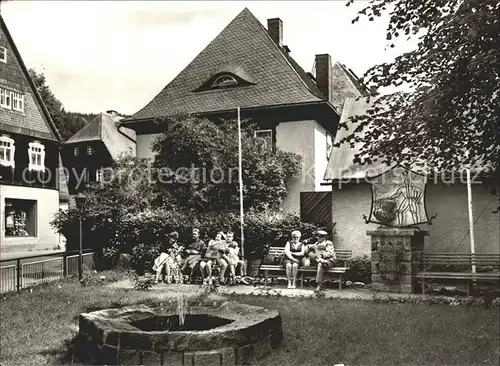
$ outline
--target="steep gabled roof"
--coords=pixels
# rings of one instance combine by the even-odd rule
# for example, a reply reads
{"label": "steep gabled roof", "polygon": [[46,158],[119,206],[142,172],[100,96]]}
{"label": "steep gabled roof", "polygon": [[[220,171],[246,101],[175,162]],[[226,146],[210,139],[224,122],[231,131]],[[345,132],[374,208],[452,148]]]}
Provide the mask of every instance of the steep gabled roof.
{"label": "steep gabled roof", "polygon": [[331,71],[332,79],[332,91],[331,102],[338,111],[343,111],[344,101],[348,98],[356,98],[362,96],[369,96],[365,86],[360,83],[358,79],[351,70],[347,68],[339,62],[336,62],[332,67]]}
{"label": "steep gabled roof", "polygon": [[[305,103],[326,102],[325,98],[311,79],[270,37],[264,27],[246,7],[213,41],[152,100],[142,109],[122,122],[134,121],[184,113],[199,113],[231,110],[239,106],[243,108],[251,108]],[[228,63],[238,65],[240,73],[250,74],[256,83],[243,86],[230,87],[222,89],[198,91],[200,87],[209,81],[221,67]]]}
{"label": "steep gabled roof", "polygon": [[[21,71],[22,77],[15,76],[19,81],[19,83],[26,85],[30,93],[33,97],[34,104],[31,110],[31,102],[25,98],[26,117],[22,115],[20,118],[10,119],[7,121],[1,120],[0,125],[5,129],[11,132],[20,133],[24,134],[28,133],[34,136],[50,140],[62,141],[61,137],[40,95],[37,90],[11,35],[6,25],[2,16],[0,14],[0,24],[2,32],[5,36],[8,44],[13,53]],[[7,73],[12,72],[13,68],[9,68],[0,64],[4,68],[0,73],[0,78],[6,79]],[[37,108],[43,118],[28,118],[35,113]],[[28,119],[30,124],[26,123]]]}
{"label": "steep gabled roof", "polygon": [[[359,152],[362,142],[357,142],[352,149],[347,142],[337,147],[332,147],[330,158],[324,176],[324,180],[328,181],[330,180],[363,179],[368,176],[371,177],[384,172],[391,167],[381,163],[369,165],[365,164],[364,165],[354,164],[353,161],[355,154]],[[343,123],[347,122],[348,130],[342,128],[338,129],[334,143],[338,142],[352,133],[352,131],[358,126],[348,120],[352,117],[359,115],[365,115],[368,109],[372,106],[376,99],[372,98],[368,102],[366,98],[363,97],[359,98],[346,98],[339,123]]]}
{"label": "steep gabled roof", "polygon": [[66,141],[65,145],[77,144],[79,143],[97,141],[102,141],[113,159],[118,159],[120,154],[128,152],[130,150],[135,151],[135,143],[131,141],[135,138],[135,133],[129,129],[123,128],[127,131],[122,131],[130,137],[128,138],[118,131],[118,122],[124,118],[119,115],[107,113],[100,113],[100,114]]}

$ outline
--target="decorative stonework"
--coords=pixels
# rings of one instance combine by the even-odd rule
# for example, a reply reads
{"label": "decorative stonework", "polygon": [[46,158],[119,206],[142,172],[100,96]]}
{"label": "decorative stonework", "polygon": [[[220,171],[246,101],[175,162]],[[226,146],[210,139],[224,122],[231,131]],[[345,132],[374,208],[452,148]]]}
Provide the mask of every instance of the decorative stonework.
{"label": "decorative stonework", "polygon": [[372,290],[402,293],[412,293],[415,285],[415,276],[419,263],[424,243],[424,237],[429,234],[427,231],[415,229],[391,228],[378,227],[378,229],[366,232],[371,236],[372,248],[371,260],[372,264]]}
{"label": "decorative stonework", "polygon": [[[184,325],[179,325],[176,303],[162,307],[149,307],[145,305],[137,305],[116,309],[108,309],[80,315],[79,336],[84,344],[86,358],[83,362],[97,364],[186,365],[230,365],[253,364],[278,345],[282,338],[282,322],[279,312],[260,307],[241,304],[234,302],[189,303]],[[198,328],[205,330],[188,330]]]}

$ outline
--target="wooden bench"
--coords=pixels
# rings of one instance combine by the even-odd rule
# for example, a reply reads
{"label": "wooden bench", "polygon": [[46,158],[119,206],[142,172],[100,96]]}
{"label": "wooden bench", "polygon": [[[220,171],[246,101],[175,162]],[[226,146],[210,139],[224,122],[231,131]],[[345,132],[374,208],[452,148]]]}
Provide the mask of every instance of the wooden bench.
{"label": "wooden bench", "polygon": [[[425,294],[425,279],[440,279],[463,280],[468,283],[467,293],[470,297],[473,282],[484,281],[500,281],[500,254],[490,254],[478,253],[474,254],[466,253],[422,253],[419,270],[416,277],[421,280],[422,294]],[[433,267],[442,267],[447,265],[452,266],[459,267],[459,269],[451,269],[451,271],[444,270],[438,271]],[[472,273],[472,265],[476,265],[476,273]],[[492,267],[490,271],[484,271],[488,269],[484,267]]]}
{"label": "wooden bench", "polygon": [[[352,258],[352,249],[336,249],[335,251],[337,259],[336,267],[332,267],[325,271],[325,275],[329,274],[338,275],[339,279],[339,290],[342,290],[342,284],[343,276],[350,266],[350,262]],[[286,274],[285,266],[282,264],[261,264],[259,270],[264,273],[265,281],[266,285],[269,273]],[[298,275],[300,279],[300,287],[303,288],[304,278],[316,278],[317,268],[316,266],[310,266],[306,267],[302,266],[299,269]],[[280,263],[282,263],[285,256],[284,247],[270,247],[269,250],[268,255],[272,256],[278,259]],[[343,266],[339,266],[340,263]]]}

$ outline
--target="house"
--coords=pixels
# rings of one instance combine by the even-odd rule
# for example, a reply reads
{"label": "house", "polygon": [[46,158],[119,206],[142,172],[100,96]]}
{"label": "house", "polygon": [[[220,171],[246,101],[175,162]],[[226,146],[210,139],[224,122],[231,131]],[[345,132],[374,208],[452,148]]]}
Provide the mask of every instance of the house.
{"label": "house", "polygon": [[58,248],[59,236],[50,226],[50,222],[59,208],[58,173],[58,157],[61,138],[47,110],[30,77],[27,69],[2,17],[0,15],[0,209],[1,213],[0,228],[0,249],[4,251],[48,249]]}
{"label": "house", "polygon": [[[371,251],[370,237],[366,235],[366,231],[375,229],[378,225],[374,224],[366,224],[363,215],[369,216],[372,200],[371,185],[366,177],[373,177],[386,171],[391,167],[382,164],[358,165],[353,163],[354,155],[359,151],[360,143],[356,143],[352,149],[346,143],[334,148],[324,177],[332,187],[332,205],[333,219],[336,224],[335,245],[341,248],[352,248],[354,255],[369,255]],[[467,185],[464,171],[460,171],[455,174],[432,174],[428,176],[425,198],[428,215],[438,214],[431,225],[418,225],[422,229],[428,229],[431,233],[426,239],[424,250],[428,252],[469,252],[470,246]],[[475,182],[472,186],[473,210],[476,253],[500,253],[500,220],[499,213],[494,213],[497,206],[500,189],[498,183],[486,176],[480,176],[478,170],[472,173]],[[335,138],[335,142],[342,141],[354,128],[348,118],[358,115],[365,115],[375,99],[369,101],[365,98],[348,98],[345,102],[341,118],[341,123],[347,122],[350,126],[348,131],[344,129],[339,130]]]}
{"label": "house", "polygon": [[67,179],[68,190],[70,194],[75,194],[84,190],[88,183],[99,182],[102,172],[102,168],[109,167],[123,154],[128,154],[135,155],[135,132],[125,127],[119,126],[119,121],[124,117],[114,110],[110,110],[100,114],[65,142],[61,153]]}
{"label": "house", "polygon": [[288,181],[289,196],[284,205],[284,211],[299,211],[301,193],[314,192],[328,193],[330,188],[321,185],[343,102],[346,96],[363,95],[366,91],[357,81],[357,77],[345,67],[339,64],[333,64],[329,54],[318,54],[315,58],[315,75],[305,72],[291,56],[291,49],[283,43],[283,23],[278,17],[267,21],[267,30],[246,7],[240,14],[235,17],[207,47],[203,50],[162,90],[147,105],[132,116],[121,121],[121,125],[133,129],[137,133],[136,157],[153,158],[152,145],[158,135],[158,125],[154,122],[163,117],[184,114],[193,114],[202,117],[232,119],[237,119],[237,107],[241,107],[241,118],[254,120],[260,126],[254,135],[268,141],[265,145],[300,154],[303,160],[302,177]]}

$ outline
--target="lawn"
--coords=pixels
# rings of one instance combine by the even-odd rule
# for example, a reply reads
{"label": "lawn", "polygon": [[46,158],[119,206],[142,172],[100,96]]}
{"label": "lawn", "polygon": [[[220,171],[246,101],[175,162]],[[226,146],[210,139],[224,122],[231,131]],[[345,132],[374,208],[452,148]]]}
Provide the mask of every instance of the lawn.
{"label": "lawn", "polygon": [[[232,298],[243,303],[259,305],[280,310],[284,324],[284,338],[279,348],[260,362],[264,365],[297,365],[301,364],[322,365],[339,363],[350,364],[416,364],[420,365],[443,364],[497,364],[500,356],[499,341],[500,330],[498,309],[488,309],[472,307],[418,304],[396,304],[356,301],[270,297],[233,296]],[[67,280],[38,287],[32,292],[4,296],[0,303],[0,365],[66,363],[71,359],[67,344],[71,343],[77,332],[78,316],[81,312],[141,302],[153,303],[160,301],[157,293],[118,289],[111,289],[96,285],[82,288],[73,280]],[[177,296],[172,292],[159,297]]]}

